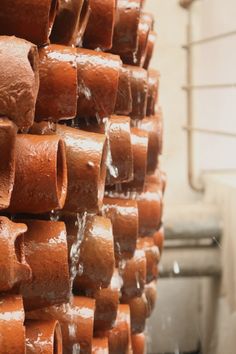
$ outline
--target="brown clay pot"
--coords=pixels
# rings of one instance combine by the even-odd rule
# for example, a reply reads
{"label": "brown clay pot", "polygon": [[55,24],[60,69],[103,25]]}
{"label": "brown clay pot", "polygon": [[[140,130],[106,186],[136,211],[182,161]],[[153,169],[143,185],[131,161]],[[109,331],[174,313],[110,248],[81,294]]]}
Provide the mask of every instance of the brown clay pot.
{"label": "brown clay pot", "polygon": [[120,304],[118,307],[117,317],[113,328],[108,333],[109,350],[109,354],[130,354],[132,353],[131,342],[131,331],[130,314],[130,310],[129,306],[124,304]]}
{"label": "brown clay pot", "polygon": [[7,35],[14,35],[20,38],[23,38],[32,42],[38,45],[42,45],[48,43],[51,30],[55,19],[56,13],[58,6],[58,0],[40,0],[40,2],[37,0],[30,0],[32,1],[24,0],[13,0],[9,2],[9,0],[1,0],[0,11],[0,33]]}
{"label": "brown clay pot", "polygon": [[127,67],[123,66],[122,66],[120,70],[119,80],[118,87],[116,102],[115,109],[115,114],[122,115],[129,115],[132,110],[132,104],[131,83],[131,76],[130,71]]}
{"label": "brown clay pot", "polygon": [[134,254],[133,258],[128,260],[120,266],[120,274],[122,278],[123,282],[122,291],[123,298],[128,299],[135,297],[141,296],[146,282],[146,273],[147,263],[145,253],[143,250],[136,250]]}
{"label": "brown clay pot", "polygon": [[25,220],[28,230],[25,234],[25,251],[26,259],[32,270],[32,280],[26,283],[21,285],[21,292],[23,296],[24,305],[27,310],[31,310],[50,305],[63,303],[69,300],[70,292],[70,285],[68,261],[68,255],[65,224],[62,222],[49,221],[31,220]]}
{"label": "brown clay pot", "polygon": [[145,354],[146,352],[146,339],[144,333],[139,333],[141,334],[134,334],[131,336],[132,346],[133,354]]}
{"label": "brown clay pot", "polygon": [[147,166],[148,141],[148,133],[138,128],[134,127],[135,128],[131,128],[131,134],[132,132],[131,138],[133,150],[133,160],[134,172],[134,176],[132,181],[128,183],[123,183],[121,186],[123,192],[129,191],[142,192],[144,188],[146,174]]}
{"label": "brown clay pot", "polygon": [[51,320],[52,321],[30,321],[25,322],[26,330],[26,354],[42,354],[40,353],[49,354],[62,354],[62,337],[61,328],[59,322]]}
{"label": "brown clay pot", "polygon": [[153,234],[153,238],[155,245],[159,248],[160,254],[162,254],[164,243],[164,229],[163,224],[158,231],[157,231]]}
{"label": "brown clay pot", "polygon": [[95,292],[94,296],[96,303],[95,309],[94,326],[94,331],[103,331],[110,330],[114,324],[116,319],[119,301],[121,285],[122,285],[122,280],[118,272],[118,269],[115,269],[112,277],[111,282],[108,288],[100,289]]}
{"label": "brown clay pot", "polygon": [[153,55],[155,43],[156,41],[157,35],[155,31],[150,31],[148,36],[148,40],[146,50],[143,66],[144,69],[148,69]]}
{"label": "brown clay pot", "polygon": [[124,66],[129,69],[131,74],[131,83],[132,105],[132,111],[130,115],[132,119],[143,119],[146,115],[147,104],[148,82],[148,75],[146,70],[135,66],[129,66]]}
{"label": "brown clay pot", "polygon": [[68,211],[77,212],[81,212],[85,211],[92,212],[96,212],[101,208],[104,194],[106,171],[107,144],[105,135],[87,132],[73,128],[61,125],[57,125],[56,132],[64,141],[66,145],[66,153],[68,172],[68,191],[64,209]]}
{"label": "brown clay pot", "polygon": [[107,53],[99,52],[81,48],[77,48],[78,90],[78,94],[77,117],[97,117],[101,119],[109,116],[114,113],[115,106],[118,87],[120,69],[122,64],[120,57]]}
{"label": "brown clay pot", "polygon": [[146,257],[146,283],[149,283],[154,280],[157,279],[158,275],[158,269],[157,267],[160,260],[160,252],[158,247],[156,246],[154,241],[152,237],[146,237],[142,238],[139,238],[137,244],[137,249],[138,249],[144,250]]}
{"label": "brown clay pot", "polygon": [[145,293],[140,297],[135,297],[129,300],[128,304],[130,308],[131,322],[131,330],[132,334],[142,333],[145,329],[146,320],[149,314],[149,310],[148,303]]}
{"label": "brown clay pot", "polygon": [[0,210],[9,207],[14,182],[15,174],[15,145],[17,128],[16,128],[15,124],[6,118],[0,118],[0,152],[1,150],[0,159]]}
{"label": "brown clay pot", "polygon": [[147,300],[148,306],[148,317],[150,317],[155,307],[157,296],[157,285],[156,281],[154,281],[150,283],[145,285],[145,288],[144,292]]}
{"label": "brown clay pot", "polygon": [[77,45],[79,41],[83,35],[87,25],[90,13],[89,0],[60,0],[59,8],[54,24],[50,38],[51,43],[55,43],[69,45]]}
{"label": "brown clay pot", "polygon": [[161,223],[163,207],[162,193],[159,188],[158,184],[146,181],[144,192],[138,196],[137,203],[138,203],[139,219],[139,235],[143,235],[148,236],[152,234],[159,229]]}
{"label": "brown clay pot", "polygon": [[93,338],[92,343],[92,354],[109,354],[108,339],[107,337],[96,337],[98,338]]}
{"label": "brown clay pot", "polygon": [[67,170],[66,163],[65,146],[62,140],[57,136],[44,136],[24,134],[19,134],[16,139],[16,165],[15,180],[10,204],[9,211],[13,213],[42,213],[50,211],[54,209],[60,209],[64,206],[67,190]]}
{"label": "brown clay pot", "polygon": [[112,48],[112,41],[114,28],[116,17],[116,6],[117,0],[90,0],[90,4],[91,12],[86,29],[83,40],[83,46],[87,48],[95,49],[99,48],[103,50]]}
{"label": "brown clay pot", "polygon": [[[146,115],[148,116],[155,115],[156,109],[155,111],[155,107],[158,101],[159,92],[160,74],[159,72],[153,69],[149,69],[148,72],[148,91],[147,106],[147,110]],[[157,114],[161,115],[160,108],[159,109],[157,112]]]}
{"label": "brown clay pot", "polygon": [[102,287],[105,288],[109,286],[113,273],[115,264],[114,253],[114,247],[111,221],[107,218],[99,216],[93,216],[91,215],[87,217],[84,229],[84,235],[80,245],[79,256],[79,270],[74,282],[74,286],[75,290],[83,290],[88,293],[92,290],[98,289]]}
{"label": "brown clay pot", "polygon": [[147,173],[154,173],[157,167],[158,163],[158,155],[160,155],[162,151],[163,128],[163,127],[161,115],[155,115],[153,116],[147,117],[140,121],[139,124],[139,128],[146,132],[147,132],[148,136],[147,169]]}
{"label": "brown clay pot", "polygon": [[[35,106],[39,85],[38,60],[38,52],[36,46],[22,39],[14,37],[2,36],[0,38],[0,60],[1,64],[0,71],[0,116],[6,116],[16,124],[20,129],[28,128],[32,125],[34,120]],[[13,9],[13,3],[8,1],[2,0],[0,7],[0,18],[1,20],[1,8],[7,6],[7,2]],[[2,21],[0,20],[0,34],[1,32]]]}
{"label": "brown clay pot", "polygon": [[25,337],[24,318],[25,316],[23,306],[22,298],[17,295],[8,295],[0,297],[0,346],[1,354],[25,354]]}
{"label": "brown clay pot", "polygon": [[1,250],[0,259],[0,267],[1,271],[0,284],[0,292],[4,292],[9,290],[23,282],[28,281],[31,277],[31,270],[25,259],[24,240],[24,234],[27,229],[26,225],[22,224],[17,224],[9,220],[8,218],[1,216],[0,219],[0,246]]}
{"label": "brown clay pot", "polygon": [[138,235],[138,213],[137,202],[134,200],[128,199],[104,198],[104,204],[102,210],[102,214],[110,219],[112,223],[113,234],[114,238],[115,256],[117,262],[122,259],[130,258],[133,256],[136,246],[136,242]]}
{"label": "brown clay pot", "polygon": [[40,82],[39,91],[36,104],[36,121],[48,120],[56,122],[63,119],[71,119],[76,116],[77,108],[77,96],[78,90],[76,56],[76,48],[53,44],[39,49],[39,70]]}
{"label": "brown clay pot", "polygon": [[112,52],[118,54],[133,52],[136,50],[138,41],[138,28],[140,16],[141,6],[141,0],[117,0],[117,19],[114,30]]}
{"label": "brown clay pot", "polygon": [[76,352],[80,349],[80,354],[90,354],[92,349],[93,328],[94,320],[94,314],[95,300],[85,297],[74,296],[70,303],[62,304],[62,305],[46,307],[35,311],[28,312],[26,315],[28,319],[53,320],[58,320],[61,326],[62,333],[63,351],[64,354],[69,354]]}

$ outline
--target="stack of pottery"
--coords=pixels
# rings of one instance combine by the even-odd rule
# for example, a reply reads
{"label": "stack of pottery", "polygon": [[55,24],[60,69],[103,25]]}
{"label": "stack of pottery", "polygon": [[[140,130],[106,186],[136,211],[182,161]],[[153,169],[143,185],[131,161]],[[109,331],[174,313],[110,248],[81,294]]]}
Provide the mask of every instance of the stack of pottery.
{"label": "stack of pottery", "polygon": [[0,225],[0,354],[62,353],[69,354],[82,353],[145,354],[145,322],[155,306],[158,266],[163,246],[164,235],[162,223],[163,201],[166,179],[160,168],[159,157],[162,151],[162,112],[158,104],[159,73],[149,68],[156,36],[152,16],[144,11],[143,0],[1,0],[0,7]]}

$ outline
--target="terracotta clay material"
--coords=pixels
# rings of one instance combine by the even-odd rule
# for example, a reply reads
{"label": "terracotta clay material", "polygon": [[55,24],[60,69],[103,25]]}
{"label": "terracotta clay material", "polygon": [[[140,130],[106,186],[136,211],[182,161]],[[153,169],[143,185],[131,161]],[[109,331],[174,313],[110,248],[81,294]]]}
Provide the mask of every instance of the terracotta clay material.
{"label": "terracotta clay material", "polygon": [[120,70],[119,80],[118,87],[116,102],[115,109],[115,114],[122,115],[129,115],[129,114],[132,110],[132,104],[131,83],[131,77],[130,70],[126,67],[122,66]]}
{"label": "terracotta clay material", "polygon": [[143,295],[140,297],[135,297],[129,300],[128,303],[130,308],[131,322],[131,328],[132,334],[142,333],[145,329],[146,320],[148,316],[149,312],[148,302],[145,294],[141,294]]}
{"label": "terracotta clay material", "polygon": [[164,229],[163,224],[158,231],[153,234],[153,238],[155,245],[159,248],[160,254],[162,254],[164,243],[164,238],[165,240],[164,233]]}
{"label": "terracotta clay material", "polygon": [[62,354],[62,336],[61,329],[60,325],[58,321],[54,321],[26,321],[25,325],[26,327],[26,354],[42,354],[40,353],[49,354]]}
{"label": "terracotta clay material", "polygon": [[140,121],[138,127],[139,125],[139,128],[146,132],[147,132],[148,136],[147,169],[147,173],[154,173],[157,167],[158,163],[158,155],[160,155],[162,151],[163,128],[162,118],[161,115],[156,115],[148,117],[147,117]]}
{"label": "terracotta clay material", "polygon": [[129,306],[124,304],[120,304],[118,307],[117,317],[114,325],[113,329],[108,332],[109,352],[109,354],[125,354],[132,353],[131,342],[131,331],[130,314],[130,310]]}
{"label": "terracotta clay material", "polygon": [[41,213],[48,212],[54,209],[61,209],[64,205],[67,189],[67,172],[65,152],[65,146],[62,140],[57,136],[42,136],[25,134],[17,135],[16,142],[16,165],[15,180],[9,210],[12,213]]}
{"label": "terracotta clay material", "polygon": [[71,119],[76,116],[77,108],[77,96],[78,90],[76,56],[76,49],[74,48],[60,45],[51,45],[39,49],[39,70],[40,82],[39,91],[36,104],[36,121],[46,120],[55,121],[66,119]]}
{"label": "terracotta clay material", "polygon": [[91,354],[93,333],[94,316],[95,300],[85,297],[74,296],[70,303],[62,304],[62,305],[46,307],[42,309],[34,311],[28,312],[26,315],[28,319],[53,320],[58,320],[61,326],[62,333],[63,351],[64,354],[69,354],[76,352],[80,349],[80,354]]}
{"label": "terracotta clay material", "polygon": [[156,41],[157,35],[155,31],[150,31],[148,36],[148,40],[146,50],[143,66],[144,69],[148,69],[153,55],[155,43]]}
{"label": "terracotta clay material", "polygon": [[145,354],[146,352],[146,339],[144,334],[142,333],[138,334],[134,334],[131,336],[132,346],[133,354]]}
{"label": "terracotta clay material", "polygon": [[79,254],[79,271],[74,282],[74,288],[77,290],[86,290],[88,293],[90,289],[95,290],[101,287],[105,288],[109,286],[113,273],[115,264],[114,253],[114,247],[112,229],[111,221],[109,219],[99,216],[88,216],[86,220],[83,239],[81,242]]}
{"label": "terracotta clay material", "polygon": [[107,148],[107,144],[105,135],[87,132],[73,128],[61,125],[57,125],[56,132],[64,141],[66,145],[66,153],[68,172],[68,191],[64,209],[68,211],[77,212],[81,212],[85,211],[92,212],[96,212],[101,208],[104,194],[106,171]]}
{"label": "terracotta clay material", "polygon": [[[159,95],[159,89],[160,77],[160,73],[157,71],[153,69],[149,69],[151,70],[148,70],[148,91],[147,106],[147,110],[146,115],[148,116],[155,115],[156,109],[155,111],[155,107],[158,101]],[[157,114],[161,115],[161,113],[160,108],[158,112],[157,110]]]}
{"label": "terracotta clay material", "polygon": [[154,281],[150,283],[145,285],[145,288],[144,292],[147,300],[148,306],[148,317],[150,317],[155,307],[157,296],[157,285],[156,281]]}
{"label": "terracotta clay material", "polygon": [[92,354],[109,354],[108,339],[107,337],[96,337],[98,338],[93,338],[92,345]]}
{"label": "terracotta clay material", "polygon": [[[20,129],[28,128],[32,125],[34,120],[35,106],[39,85],[38,62],[38,52],[36,46],[22,39],[14,37],[2,36],[0,38],[0,116],[6,116],[16,124]],[[0,9],[0,14],[1,12],[2,2],[1,0]],[[0,27],[2,26],[2,22],[0,20]],[[3,1],[4,3],[9,1]],[[10,4],[12,8],[12,2]]]}
{"label": "terracotta clay material", "polygon": [[25,259],[24,240],[24,234],[27,229],[26,225],[22,224],[17,224],[9,220],[8,218],[1,216],[0,219],[0,248],[1,246],[0,263],[1,274],[0,281],[0,292],[4,292],[9,290],[16,286],[20,285],[21,282],[25,282],[31,278],[31,270]]}
{"label": "terracotta clay material", "polygon": [[137,203],[135,200],[125,199],[108,198],[104,198],[104,204],[102,210],[102,214],[110,219],[112,223],[116,261],[123,259],[130,258],[133,256],[136,246],[136,242],[138,235],[138,212]]}
{"label": "terracotta clay material", "polygon": [[132,111],[130,115],[132,119],[143,119],[146,115],[147,104],[148,84],[148,75],[146,70],[145,69],[134,66],[124,66],[129,69],[131,74],[131,83],[132,105]]}
{"label": "terracotta clay material", "polygon": [[14,35],[18,37],[23,38],[32,42],[38,45],[42,45],[48,43],[49,37],[55,18],[58,5],[58,0],[40,0],[40,2],[37,0],[11,0],[13,1],[5,0],[1,0],[0,9],[0,34],[9,35]]}
{"label": "terracotta clay material", "polygon": [[25,315],[24,312],[22,299],[20,296],[10,295],[0,296],[0,344],[1,354],[25,354],[25,336],[24,319]]}
{"label": "terracotta clay material", "polygon": [[83,40],[83,46],[87,48],[95,49],[99,48],[103,50],[112,48],[112,43],[114,27],[116,18],[116,6],[117,0],[90,0],[90,4],[91,12],[86,29]]}
{"label": "terracotta clay material", "polygon": [[122,280],[118,272],[118,269],[115,269],[109,287],[107,288],[97,290],[94,295],[96,302],[95,310],[94,327],[94,331],[103,331],[110,330],[114,324],[116,319],[119,301],[120,294],[120,290],[122,285]]}
{"label": "terracotta clay material", "polygon": [[117,0],[117,19],[114,30],[112,52],[117,54],[133,52],[136,50],[138,41],[138,28],[140,16],[141,6],[141,0]]}
{"label": "terracotta clay material", "polygon": [[125,264],[120,267],[120,274],[123,280],[122,294],[124,298],[130,298],[138,296],[141,296],[142,292],[143,292],[146,281],[146,273],[147,263],[145,253],[143,250],[136,250],[133,257],[125,262]]}
{"label": "terracotta clay material", "polygon": [[15,175],[15,145],[17,129],[14,123],[13,123],[6,118],[0,118],[0,152],[1,150],[0,159],[0,210],[8,207],[10,203],[10,200],[13,188],[14,181]]}
{"label": "terracotta clay material", "polygon": [[142,192],[144,188],[146,173],[147,168],[148,138],[148,133],[138,128],[131,128],[131,135],[133,151],[134,174],[134,178],[131,182],[122,184],[122,191],[129,191]]}
{"label": "terracotta clay material", "polygon": [[70,293],[70,286],[68,260],[68,255],[65,224],[62,222],[49,221],[31,220],[26,220],[25,222],[29,230],[25,233],[25,251],[26,259],[32,270],[32,281],[22,284],[21,288],[21,292],[23,296],[24,306],[27,310],[31,310],[50,305],[63,303],[69,299]]}
{"label": "terracotta clay material", "polygon": [[154,183],[146,182],[144,192],[138,196],[137,203],[138,203],[139,219],[139,235],[143,235],[148,236],[152,234],[159,229],[161,223],[163,208],[163,202],[162,193],[161,193],[158,185]]}
{"label": "terracotta clay material", "polygon": [[98,117],[101,119],[109,116],[114,113],[115,106],[118,87],[120,69],[122,64],[120,57],[112,54],[94,51],[86,49],[78,48],[77,51],[78,86],[78,94],[77,117]]}
{"label": "terracotta clay material", "polygon": [[149,283],[154,280],[157,279],[158,275],[158,269],[157,267],[160,260],[160,252],[158,247],[156,246],[154,241],[152,237],[146,237],[142,238],[139,238],[137,244],[137,249],[141,249],[144,250],[146,257],[146,283]]}
{"label": "terracotta clay material", "polygon": [[55,43],[69,45],[76,45],[83,35],[87,25],[90,13],[89,0],[60,0],[59,8],[54,24],[50,38],[51,43]]}

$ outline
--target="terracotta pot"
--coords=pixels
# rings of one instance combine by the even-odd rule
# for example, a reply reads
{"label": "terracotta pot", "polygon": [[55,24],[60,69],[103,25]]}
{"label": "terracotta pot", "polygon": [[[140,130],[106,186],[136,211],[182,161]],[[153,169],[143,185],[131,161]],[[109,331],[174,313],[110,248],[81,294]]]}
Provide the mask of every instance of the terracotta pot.
{"label": "terracotta pot", "polygon": [[146,115],[147,104],[148,82],[148,75],[146,70],[145,69],[134,66],[124,66],[129,69],[131,74],[131,83],[132,105],[132,111],[130,115],[132,119],[143,119]]}
{"label": "terracotta pot", "polygon": [[154,173],[157,167],[158,163],[158,155],[160,155],[162,151],[162,145],[163,131],[162,120],[160,115],[156,115],[148,117],[147,117],[140,121],[139,124],[139,128],[146,132],[147,132],[148,136],[147,169],[147,173]]}
{"label": "terracotta pot", "polygon": [[25,220],[28,230],[25,234],[25,251],[26,259],[32,270],[32,281],[21,285],[21,292],[23,296],[24,305],[27,310],[31,310],[46,306],[48,306],[65,302],[69,299],[70,293],[70,285],[68,261],[68,253],[65,226],[63,222],[32,220]]}
{"label": "terracotta pot", "polygon": [[89,292],[100,288],[101,287],[105,288],[109,286],[113,273],[115,264],[114,253],[114,247],[112,229],[111,221],[109,219],[99,216],[90,216],[87,217],[84,229],[83,239],[82,239],[79,252],[79,270],[74,282],[74,288],[77,290],[83,290]]}
{"label": "terracotta pot", "polygon": [[50,121],[42,121],[40,122],[34,122],[34,123],[29,130],[28,134],[39,135],[55,135],[56,133],[56,123],[54,123]]}
{"label": "terracotta pot", "polygon": [[[36,46],[22,39],[14,37],[0,36],[0,60],[1,64],[0,71],[0,116],[6,116],[16,124],[20,129],[28,128],[32,125],[34,120],[35,106],[39,85],[38,62],[38,54]],[[13,8],[13,4],[6,0],[2,0],[1,4],[1,8],[4,8],[9,3],[10,7]],[[2,33],[1,28],[3,22],[0,20],[0,33]],[[1,20],[1,9],[0,11],[0,18]]]}
{"label": "terracotta pot", "polygon": [[139,333],[141,334],[134,334],[131,336],[132,346],[133,354],[145,354],[146,352],[146,339],[144,333]]}
{"label": "terracotta pot", "polygon": [[32,42],[38,45],[42,45],[48,43],[51,30],[55,19],[56,13],[58,6],[58,0],[43,0],[39,2],[36,0],[27,1],[29,0],[12,0],[10,3],[9,0],[1,0],[0,17],[0,33],[7,35],[14,35],[18,37],[23,38]]}
{"label": "terracotta pot", "polygon": [[153,55],[155,43],[156,41],[157,35],[155,31],[150,31],[148,36],[148,40],[146,50],[143,66],[144,69],[148,69]]}
{"label": "terracotta pot", "polygon": [[54,321],[26,321],[25,325],[26,327],[26,354],[42,354],[40,353],[49,354],[62,354],[62,336],[61,329],[60,325],[58,321]]}
{"label": "terracotta pot", "polygon": [[120,70],[119,80],[118,87],[116,102],[115,109],[115,114],[122,115],[129,115],[129,114],[132,110],[132,104],[131,83],[131,77],[130,70],[126,67],[122,66]]}
{"label": "terracotta pot", "polygon": [[31,270],[25,259],[24,240],[24,234],[27,229],[26,225],[22,224],[17,224],[9,220],[8,218],[1,216],[0,219],[0,246],[1,250],[0,259],[0,267],[1,271],[0,284],[0,292],[4,292],[9,290],[23,282],[28,281],[31,277]]}
{"label": "terracotta pot", "polygon": [[[157,71],[153,69],[149,69],[148,72],[148,91],[147,106],[147,110],[146,115],[148,116],[155,115],[156,109],[155,111],[155,107],[158,101],[159,95],[159,89],[160,77],[160,73]],[[161,115],[161,111],[157,111],[157,114]]]}
{"label": "terracotta pot", "polygon": [[10,121],[6,118],[0,118],[0,152],[1,150],[0,159],[0,210],[9,207],[14,182],[15,174],[15,148],[16,134],[17,130],[15,124]]}
{"label": "terracotta pot", "polygon": [[122,285],[122,280],[118,272],[118,269],[115,269],[109,287],[107,288],[97,290],[94,295],[96,302],[95,310],[94,327],[94,331],[103,331],[110,330],[113,326],[115,322],[117,314],[118,307],[120,294],[120,290]]}
{"label": "terracotta pot", "polygon": [[117,317],[114,325],[113,329],[108,332],[109,352],[109,354],[130,354],[132,353],[131,342],[131,331],[130,314],[130,310],[129,306],[124,304],[120,304],[118,307]]}
{"label": "terracotta pot", "polygon": [[108,338],[106,337],[101,337],[103,338],[96,337],[98,338],[93,338],[92,343],[92,354],[109,354],[108,342]]}
{"label": "terracotta pot", "polygon": [[145,253],[143,250],[136,250],[133,257],[129,260],[128,260],[120,266],[120,274],[123,280],[122,294],[125,299],[129,299],[137,296],[141,296],[146,282],[146,273],[147,263]]}
{"label": "terracotta pot", "polygon": [[136,128],[131,128],[131,134],[132,132],[131,138],[133,150],[133,159],[134,173],[134,177],[132,181],[128,183],[124,183],[120,186],[123,192],[129,191],[142,192],[144,188],[146,174],[147,166],[148,141],[148,133],[140,129]]}
{"label": "terracotta pot", "polygon": [[56,132],[65,141],[66,147],[66,154],[68,170],[68,191],[64,209],[68,211],[77,212],[81,212],[85,211],[92,212],[96,212],[101,208],[104,194],[106,171],[107,144],[105,135],[87,132],[73,128],[61,125],[57,125]]}
{"label": "terracotta pot", "polygon": [[153,234],[153,238],[155,245],[159,248],[160,254],[162,254],[164,243],[164,229],[163,224],[158,231]]}
{"label": "terracotta pot", "polygon": [[65,146],[62,140],[56,136],[42,136],[25,134],[17,135],[16,142],[16,164],[15,181],[10,204],[9,211],[13,213],[42,213],[50,211],[54,209],[60,209],[64,206],[67,190],[67,172],[65,150]]}
{"label": "terracotta pot", "polygon": [[36,104],[36,121],[47,120],[56,122],[56,121],[64,119],[71,119],[76,116],[77,108],[77,96],[78,90],[76,56],[76,48],[53,44],[39,49],[39,69],[40,81],[39,92]]}
{"label": "terracotta pot", "polygon": [[152,234],[159,229],[161,223],[163,207],[162,194],[160,190],[158,185],[154,183],[146,182],[144,192],[138,196],[137,203],[138,203],[139,221],[139,235],[143,235],[147,236]]}
{"label": "terracotta pot", "polygon": [[117,0],[90,0],[91,13],[89,18],[87,27],[84,35],[83,42],[83,46],[87,48],[95,49],[99,48],[103,50],[112,48],[112,43],[114,27],[116,18],[116,6]]}
{"label": "terracotta pot", "polygon": [[133,256],[136,246],[136,242],[138,235],[138,212],[137,203],[135,200],[104,198],[104,204],[102,210],[102,214],[110,219],[112,223],[116,261],[123,259],[130,258]]}
{"label": "terracotta pot", "polygon": [[8,354],[12,353],[17,354],[25,354],[25,343],[24,312],[22,300],[21,296],[12,295],[0,296],[0,342],[1,354]]}
{"label": "terracotta pot", "polygon": [[86,49],[78,48],[77,51],[78,87],[79,91],[78,96],[77,117],[97,117],[101,119],[109,116],[114,113],[115,106],[118,87],[120,69],[122,64],[120,57],[107,53],[99,52]]}
{"label": "terracotta pot", "polygon": [[141,6],[141,0],[117,0],[117,19],[114,30],[112,52],[117,54],[133,52],[136,50],[138,41],[138,28],[140,16]]}
{"label": "terracotta pot", "polygon": [[130,308],[131,322],[131,330],[132,334],[142,333],[145,329],[146,320],[148,316],[149,312],[148,302],[145,293],[140,297],[135,297],[129,300],[128,303]]}
{"label": "terracotta pot", "polygon": [[158,269],[157,267],[160,260],[160,253],[159,249],[155,244],[153,238],[149,237],[145,237],[143,238],[139,238],[137,244],[137,249],[139,249],[144,250],[146,257],[146,283],[149,283],[154,280],[157,279],[158,275]]}
{"label": "terracotta pot", "polygon": [[156,281],[154,281],[150,283],[145,285],[145,295],[147,300],[148,306],[148,317],[150,317],[155,307],[157,296],[157,286]]}
{"label": "terracotta pot", "polygon": [[83,35],[87,25],[90,13],[89,0],[60,0],[59,10],[57,14],[50,38],[52,43],[56,43],[68,45],[76,45]]}
{"label": "terracotta pot", "polygon": [[94,314],[95,300],[85,297],[74,296],[71,300],[71,303],[68,303],[56,306],[46,307],[39,310],[28,312],[26,315],[28,319],[54,320],[58,320],[61,326],[62,333],[63,351],[64,354],[69,354],[80,351],[81,354],[90,354],[92,349],[93,328],[94,318]]}

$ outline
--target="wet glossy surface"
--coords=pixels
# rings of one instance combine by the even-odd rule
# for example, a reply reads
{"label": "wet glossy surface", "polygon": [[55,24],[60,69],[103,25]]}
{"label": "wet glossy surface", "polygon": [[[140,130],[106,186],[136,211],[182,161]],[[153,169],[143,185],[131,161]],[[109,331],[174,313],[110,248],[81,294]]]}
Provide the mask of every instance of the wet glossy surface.
{"label": "wet glossy surface", "polygon": [[109,354],[108,342],[108,338],[104,337],[105,338],[93,338],[92,345],[92,354]]}
{"label": "wet glossy surface", "polygon": [[160,260],[160,252],[158,247],[156,246],[154,241],[152,237],[146,237],[142,238],[139,238],[137,244],[137,248],[140,249],[144,250],[146,257],[146,283],[148,283],[158,278],[158,269],[157,267]]}
{"label": "wet glossy surface", "polygon": [[131,84],[131,76],[130,71],[127,67],[122,66],[120,70],[118,88],[116,101],[115,110],[115,114],[124,115],[129,115],[129,114],[132,110],[132,105]]}
{"label": "wet glossy surface", "polygon": [[143,68],[148,69],[150,64],[151,59],[153,54],[155,42],[156,42],[157,35],[155,31],[150,31],[148,36],[148,40],[146,50],[143,66]]}
{"label": "wet glossy surface", "polygon": [[132,334],[141,333],[145,330],[146,319],[147,319],[149,312],[149,306],[145,293],[140,297],[135,297],[129,300],[128,303],[130,307],[131,321],[131,328]]}
{"label": "wet glossy surface", "polygon": [[[153,69],[149,69],[151,70],[148,70],[148,89],[147,108],[146,115],[148,116],[155,115],[156,110],[154,109],[157,107],[155,107],[158,102],[159,94],[159,90],[160,74],[159,72]],[[160,114],[160,112],[161,111],[157,110],[157,114]]]}
{"label": "wet glossy surface", "polygon": [[131,336],[132,344],[132,346],[133,354],[145,354],[146,352],[146,339],[144,334],[142,333],[134,335]]}

